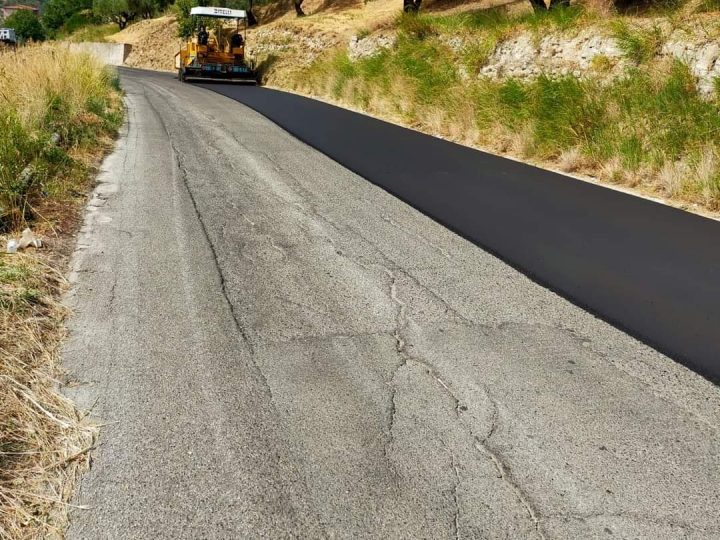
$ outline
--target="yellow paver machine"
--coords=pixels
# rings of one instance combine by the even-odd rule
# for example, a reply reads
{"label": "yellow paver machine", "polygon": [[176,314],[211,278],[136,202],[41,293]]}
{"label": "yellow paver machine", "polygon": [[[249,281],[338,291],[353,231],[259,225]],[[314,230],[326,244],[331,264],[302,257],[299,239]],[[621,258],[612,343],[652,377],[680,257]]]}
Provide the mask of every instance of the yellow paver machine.
{"label": "yellow paver machine", "polygon": [[[216,7],[193,7],[190,13],[191,17],[197,17],[194,32],[181,47],[175,58],[179,81],[212,81],[257,84],[257,77],[253,62],[246,58],[245,48],[248,20],[246,11]],[[226,20],[235,20],[235,28],[226,28]],[[207,21],[212,22],[214,27],[209,28]]]}

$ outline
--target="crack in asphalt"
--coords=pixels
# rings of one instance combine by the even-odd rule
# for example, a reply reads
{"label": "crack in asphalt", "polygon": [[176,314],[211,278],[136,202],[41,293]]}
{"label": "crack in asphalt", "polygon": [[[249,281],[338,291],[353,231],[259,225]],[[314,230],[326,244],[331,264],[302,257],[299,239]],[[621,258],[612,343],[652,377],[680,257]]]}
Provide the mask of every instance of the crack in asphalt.
{"label": "crack in asphalt", "polygon": [[392,333],[380,330],[376,332],[335,333],[312,335],[304,335],[292,337],[286,339],[274,340],[258,340],[258,348],[280,344],[297,343],[321,343],[338,339],[352,339],[370,337],[393,337]]}
{"label": "crack in asphalt", "polygon": [[486,394],[493,407],[493,415],[490,428],[487,434],[482,440],[474,433],[472,427],[467,425],[461,417],[461,402],[449,386],[440,376],[435,366],[423,358],[410,354],[406,348],[406,339],[402,337],[402,332],[409,322],[405,312],[406,304],[399,298],[397,288],[397,277],[395,273],[386,267],[385,271],[390,278],[390,297],[397,305],[396,327],[393,334],[396,341],[396,350],[403,360],[402,364],[397,368],[391,379],[393,389],[391,394],[392,404],[392,412],[389,430],[391,437],[397,410],[395,399],[397,389],[394,383],[396,373],[410,361],[414,362],[423,366],[427,374],[436,381],[446,394],[453,400],[455,414],[461,426],[465,428],[474,439],[474,448],[493,463],[498,473],[498,478],[502,479],[513,491],[518,501],[524,508],[533,524],[537,534],[542,540],[546,538],[541,527],[541,518],[528,496],[515,480],[510,476],[510,467],[505,463],[500,455],[488,446],[487,441],[494,433],[497,427],[498,419],[497,405],[486,389]]}
{"label": "crack in asphalt", "polygon": [[109,292],[109,298],[107,304],[111,311],[113,310],[113,305],[116,299],[116,290],[118,279],[116,273],[113,273],[113,282]]}
{"label": "crack in asphalt", "polygon": [[461,483],[461,480],[454,453],[451,451],[451,465],[455,474],[455,482],[452,493],[455,507],[454,524],[453,522],[454,535],[456,540],[460,540],[460,526],[459,522],[461,513],[458,495],[458,489]]}
{"label": "crack in asphalt", "polygon": [[246,345],[249,353],[250,361],[261,379],[264,388],[272,403],[273,399],[272,390],[265,375],[258,365],[255,359],[256,354],[255,347],[234,305],[230,300],[226,280],[221,268],[215,246],[211,239],[201,214],[197,206],[197,202],[188,183],[188,172],[180,156],[182,155],[173,142],[173,138],[163,118],[150,99],[146,99],[148,104],[155,113],[166,134],[173,156],[174,161],[181,177],[181,182],[189,197],[192,207],[210,251],[221,287],[221,292],[238,332]]}
{"label": "crack in asphalt", "polygon": [[[420,289],[426,292],[435,300],[441,304],[445,308],[446,314],[450,314],[465,325],[479,328],[485,326],[469,319],[460,313],[452,306],[436,291],[421,282],[421,280],[408,271],[408,269],[399,267],[389,256],[359,230],[353,227],[349,227],[350,231],[361,239],[379,255],[383,262],[374,264],[386,268],[390,267],[395,271],[400,272],[415,283]],[[355,258],[348,256],[351,261]]]}
{"label": "crack in asphalt", "polygon": [[421,242],[439,252],[442,256],[450,261],[454,260],[452,256],[448,252],[442,248],[429,241],[422,236],[414,234],[409,231],[405,229],[398,223],[388,216],[382,214],[381,219],[394,227],[406,235],[412,238]]}
{"label": "crack in asphalt", "polygon": [[[472,433],[472,429],[463,422],[460,416],[460,401],[438,373],[434,365],[421,358],[408,353],[402,332],[408,323],[406,313],[407,305],[398,297],[396,272],[406,276],[446,307],[446,313],[451,313],[467,325],[480,326],[460,314],[434,291],[420,283],[418,279],[396,266],[382,250],[353,227],[348,227],[349,231],[354,232],[380,255],[386,264],[375,263],[370,266],[380,266],[390,279],[389,296],[398,307],[396,315],[396,324],[392,334],[396,344],[396,352],[402,360],[390,378],[391,392],[389,417],[386,442],[383,448],[384,456],[397,482],[400,478],[391,460],[391,447],[394,441],[393,431],[397,413],[396,393],[397,389],[394,382],[398,372],[411,361],[424,366],[426,371],[443,389],[446,394],[453,400],[456,417],[460,420],[460,424],[470,431],[476,441],[475,448],[483,455],[494,463],[500,477],[512,489],[532,520],[540,539],[545,539],[537,513],[527,496],[515,482],[510,478],[508,466],[476,436]],[[162,120],[160,120],[170,140],[175,160],[182,175],[184,184],[190,196],[197,217],[210,247],[221,282],[223,294],[232,314],[239,331],[249,348],[252,361],[262,378],[268,393],[272,400],[272,393],[268,381],[254,360],[255,347],[227,295],[226,285],[214,246],[210,239],[192,193],[187,183],[187,172],[184,167],[178,151],[173,144],[169,131]],[[270,192],[275,197],[298,208],[308,217],[318,219],[340,233],[342,228],[318,212],[316,208],[309,209],[295,201],[289,201],[274,192]],[[344,257],[367,269],[369,267],[353,257],[348,256],[343,252]],[[330,240],[334,247],[334,241]]]}
{"label": "crack in asphalt", "polygon": [[541,539],[545,540],[546,538],[541,526],[541,517],[530,501],[528,496],[515,480],[511,476],[509,467],[504,462],[501,457],[478,438],[475,437],[476,442],[475,447],[479,452],[491,460],[498,472],[498,477],[504,481],[514,492],[518,500],[525,509],[529,517],[533,523],[537,534]]}
{"label": "crack in asphalt", "polygon": [[181,174],[182,179],[182,183],[188,194],[195,214],[208,244],[220,282],[222,294],[235,322],[236,327],[247,347],[250,354],[251,360],[262,377],[269,393],[271,394],[271,390],[264,375],[257,365],[254,360],[255,352],[255,347],[246,329],[229,298],[226,280],[221,268],[215,246],[211,240],[191,189],[189,188],[187,180],[187,171],[184,166],[179,152],[172,142],[172,138],[163,121],[160,121],[167,132],[176,165]]}
{"label": "crack in asphalt", "polygon": [[395,318],[395,327],[391,335],[392,335],[395,342],[395,350],[400,362],[392,374],[389,381],[390,390],[390,407],[387,431],[387,440],[384,446],[384,456],[386,460],[390,465],[397,479],[397,475],[391,461],[390,452],[390,448],[394,442],[393,428],[395,424],[397,409],[396,397],[397,393],[397,387],[394,382],[398,372],[407,365],[408,356],[405,351],[405,343],[400,334],[401,328],[407,324],[405,316],[405,311],[406,305],[397,297],[396,278],[393,272],[386,268],[385,271],[390,278],[389,293],[391,299],[398,307]]}

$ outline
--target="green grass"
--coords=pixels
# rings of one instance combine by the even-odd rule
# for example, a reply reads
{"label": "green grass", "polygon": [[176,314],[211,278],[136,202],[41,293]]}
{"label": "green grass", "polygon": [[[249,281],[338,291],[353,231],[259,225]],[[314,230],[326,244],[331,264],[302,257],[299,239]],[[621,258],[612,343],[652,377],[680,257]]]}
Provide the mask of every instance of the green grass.
{"label": "green grass", "polygon": [[501,35],[511,30],[526,28],[537,31],[552,30],[564,31],[577,27],[581,19],[587,21],[595,18],[595,14],[586,10],[581,6],[573,6],[566,8],[560,8],[543,12],[529,12],[517,14],[512,14],[502,7],[474,11],[449,15],[425,15],[417,16],[407,15],[403,18],[417,18],[432,28],[449,32],[468,31],[474,32],[483,31]]}
{"label": "green grass", "polygon": [[105,42],[107,37],[108,37],[118,32],[117,25],[111,23],[109,24],[94,24],[82,27],[76,30],[72,33],[68,35],[67,40],[74,42]]}
{"label": "green grass", "polygon": [[524,82],[512,79],[504,82],[482,81],[473,91],[477,105],[478,125],[484,129],[498,122],[513,131],[523,124],[531,125],[537,156],[551,157],[571,148],[580,147],[584,153],[600,162],[617,157],[632,171],[644,166],[656,170],[666,162],[691,157],[707,145],[720,146],[720,109],[715,103],[702,100],[698,95],[693,79],[686,66],[677,61],[665,75],[654,74],[649,70],[634,69],[611,84],[601,85],[592,80],[583,81],[572,77],[551,78],[542,76],[532,81]]}
{"label": "green grass", "polygon": [[57,40],[64,40],[74,42],[105,42],[107,37],[117,32],[117,25],[110,23],[105,24],[102,20],[94,16],[90,10],[85,10],[73,14],[67,19],[61,28],[54,33],[51,37]]}
{"label": "green grass", "polygon": [[612,33],[620,49],[628,59],[637,64],[646,63],[655,56],[662,46],[663,38],[661,30],[656,26],[649,29],[637,28],[632,27],[622,20],[617,20],[612,25]]}
{"label": "green grass", "polygon": [[42,295],[40,291],[44,287],[37,268],[20,260],[7,261],[0,258],[0,315],[3,311],[15,313],[28,313],[41,301]]}

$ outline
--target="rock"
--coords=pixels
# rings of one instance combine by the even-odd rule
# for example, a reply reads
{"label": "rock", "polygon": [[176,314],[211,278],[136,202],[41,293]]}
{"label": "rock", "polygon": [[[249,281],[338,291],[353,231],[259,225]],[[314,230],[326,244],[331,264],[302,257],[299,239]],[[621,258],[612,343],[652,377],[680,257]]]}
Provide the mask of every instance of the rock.
{"label": "rock", "polygon": [[393,47],[396,41],[396,35],[372,35],[361,38],[356,36],[351,39],[348,44],[348,57],[353,61],[363,58],[370,57],[378,54],[381,50]]}

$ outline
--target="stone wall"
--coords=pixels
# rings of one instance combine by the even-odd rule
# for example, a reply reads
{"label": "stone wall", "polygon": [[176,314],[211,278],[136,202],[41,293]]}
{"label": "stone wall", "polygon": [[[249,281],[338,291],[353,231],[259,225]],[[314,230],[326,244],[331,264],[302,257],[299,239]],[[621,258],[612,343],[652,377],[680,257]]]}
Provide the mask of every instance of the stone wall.
{"label": "stone wall", "polygon": [[106,43],[83,42],[79,43],[69,43],[68,46],[71,52],[85,53],[93,56],[105,64],[109,65],[118,66],[123,65],[131,50],[131,45],[122,43]]}
{"label": "stone wall", "polygon": [[[596,30],[588,29],[573,37],[550,35],[538,39],[530,34],[521,34],[498,44],[485,65],[480,70],[479,75],[494,78],[527,78],[536,77],[542,73],[550,75],[564,75],[571,74],[578,77],[596,76],[613,77],[619,75],[632,64],[625,56],[611,36],[603,35]],[[714,92],[714,79],[720,76],[720,46],[716,40],[694,35],[686,31],[677,30],[667,36],[658,52],[658,57],[675,58],[685,63],[696,78],[699,93],[708,96]]]}

